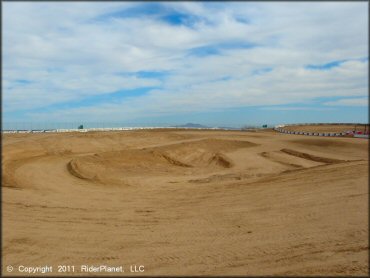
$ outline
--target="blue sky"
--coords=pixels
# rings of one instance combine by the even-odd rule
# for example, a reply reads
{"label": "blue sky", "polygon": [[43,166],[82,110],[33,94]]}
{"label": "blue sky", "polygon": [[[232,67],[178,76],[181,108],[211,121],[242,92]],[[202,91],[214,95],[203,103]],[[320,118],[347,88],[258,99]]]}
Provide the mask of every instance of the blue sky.
{"label": "blue sky", "polygon": [[238,126],[250,124],[272,124],[302,122],[368,122],[368,2],[261,2],[60,2],[5,2],[3,9],[3,122],[88,122],[157,123],[178,124],[193,122],[209,125]]}

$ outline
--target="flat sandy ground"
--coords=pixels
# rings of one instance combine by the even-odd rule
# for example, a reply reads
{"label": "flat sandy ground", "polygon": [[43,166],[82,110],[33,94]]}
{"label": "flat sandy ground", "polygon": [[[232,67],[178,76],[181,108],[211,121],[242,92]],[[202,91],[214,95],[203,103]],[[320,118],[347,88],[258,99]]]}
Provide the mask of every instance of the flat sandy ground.
{"label": "flat sandy ground", "polygon": [[[365,130],[365,125],[300,125],[298,126],[288,126],[284,127],[284,129],[294,131],[315,132],[339,132],[337,133],[355,130],[364,132]],[[367,125],[366,128],[367,132],[369,129],[369,125]]]}
{"label": "flat sandy ground", "polygon": [[123,266],[128,276],[130,265],[145,265],[145,275],[368,275],[368,140],[351,138],[327,138],[282,134],[269,130],[257,132],[225,131],[163,130],[159,131],[136,131],[45,134],[3,134],[3,178],[2,182],[3,204],[3,275],[9,275],[5,267],[11,265],[15,268],[11,275],[26,275],[18,271],[18,266],[75,265],[75,275],[92,275],[80,272],[80,265],[94,265]]}

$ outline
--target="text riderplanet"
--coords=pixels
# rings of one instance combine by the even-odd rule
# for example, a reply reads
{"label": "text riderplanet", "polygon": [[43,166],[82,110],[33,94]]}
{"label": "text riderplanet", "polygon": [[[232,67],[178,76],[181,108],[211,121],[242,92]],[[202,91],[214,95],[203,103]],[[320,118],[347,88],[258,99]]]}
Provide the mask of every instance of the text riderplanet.
{"label": "text riderplanet", "polygon": [[[117,272],[117,273],[121,272],[121,273],[125,272],[124,267],[125,266],[116,266],[98,265],[81,265],[81,272],[95,273],[98,272],[105,272],[112,273]],[[129,270],[131,272],[141,272],[141,273],[145,271],[143,265],[130,265]]]}

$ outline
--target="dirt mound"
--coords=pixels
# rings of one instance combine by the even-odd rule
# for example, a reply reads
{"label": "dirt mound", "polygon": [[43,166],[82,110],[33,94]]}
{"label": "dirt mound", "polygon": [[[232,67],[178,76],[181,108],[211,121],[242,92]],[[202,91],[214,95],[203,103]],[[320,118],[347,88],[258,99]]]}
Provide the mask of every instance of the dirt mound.
{"label": "dirt mound", "polygon": [[233,165],[233,163],[224,155],[220,153],[215,153],[211,158],[209,161],[210,164],[212,164],[220,166],[226,168],[231,168]]}
{"label": "dirt mound", "polygon": [[83,179],[102,182],[122,180],[126,177],[139,176],[144,170],[147,175],[156,176],[166,174],[182,175],[190,172],[184,171],[190,168],[192,173],[207,171],[211,172],[220,169],[227,168],[231,168],[233,165],[232,161],[225,155],[219,152],[215,153],[205,150],[192,152],[186,156],[181,156],[177,153],[172,153],[168,151],[161,151],[160,148],[150,149],[128,150],[113,152],[109,152],[77,157],[71,160],[67,165],[67,170],[74,176]]}
{"label": "dirt mound", "polygon": [[77,159],[72,159],[67,165],[67,169],[71,175],[81,179],[93,180],[97,180],[97,176],[95,175],[93,171],[86,171],[86,169],[81,169],[84,168],[82,163]]}
{"label": "dirt mound", "polygon": [[297,151],[290,149],[281,149],[281,152],[287,153],[287,154],[313,161],[325,163],[330,164],[341,163],[346,162],[345,160],[341,160],[323,157],[315,156],[310,154]]}
{"label": "dirt mound", "polygon": [[298,168],[302,168],[302,165],[298,164],[296,164],[284,161],[285,160],[278,159],[276,158],[276,154],[267,152],[264,152],[260,153],[260,155],[265,158],[270,159],[270,160],[281,164],[289,167],[290,168],[294,168],[294,169]]}
{"label": "dirt mound", "polygon": [[249,148],[257,146],[259,145],[248,141],[236,140],[227,140],[212,138],[207,138],[207,139],[168,145],[159,147],[154,149],[166,154],[172,158],[183,162],[183,163],[197,167],[212,166],[219,166],[223,168],[231,168],[233,165],[232,161],[225,154],[242,148]]}
{"label": "dirt mound", "polygon": [[168,156],[168,155],[157,152],[140,150],[124,150],[126,151],[109,152],[83,156],[74,158],[68,163],[67,168],[70,173],[76,177],[85,179],[98,181],[98,176],[102,176],[102,180],[111,180],[111,177],[120,177],[127,176],[144,171],[148,174],[162,173],[167,171],[167,168],[179,167],[179,168],[191,166],[187,165]]}
{"label": "dirt mound", "polygon": [[156,152],[152,152],[155,156],[164,158],[166,160],[171,164],[176,166],[187,167],[192,167],[191,165],[187,164],[175,159],[170,157],[170,156],[163,153]]}

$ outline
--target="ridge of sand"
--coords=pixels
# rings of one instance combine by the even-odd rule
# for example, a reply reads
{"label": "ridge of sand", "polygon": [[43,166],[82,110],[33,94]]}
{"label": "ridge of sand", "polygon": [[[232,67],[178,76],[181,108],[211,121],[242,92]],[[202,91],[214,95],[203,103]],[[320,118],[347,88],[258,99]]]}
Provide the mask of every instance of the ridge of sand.
{"label": "ridge of sand", "polygon": [[297,150],[287,149],[281,149],[281,152],[287,153],[287,154],[298,157],[317,162],[320,162],[330,164],[347,162],[346,160],[342,160],[329,158],[320,156],[317,156],[303,152],[295,151]]}

